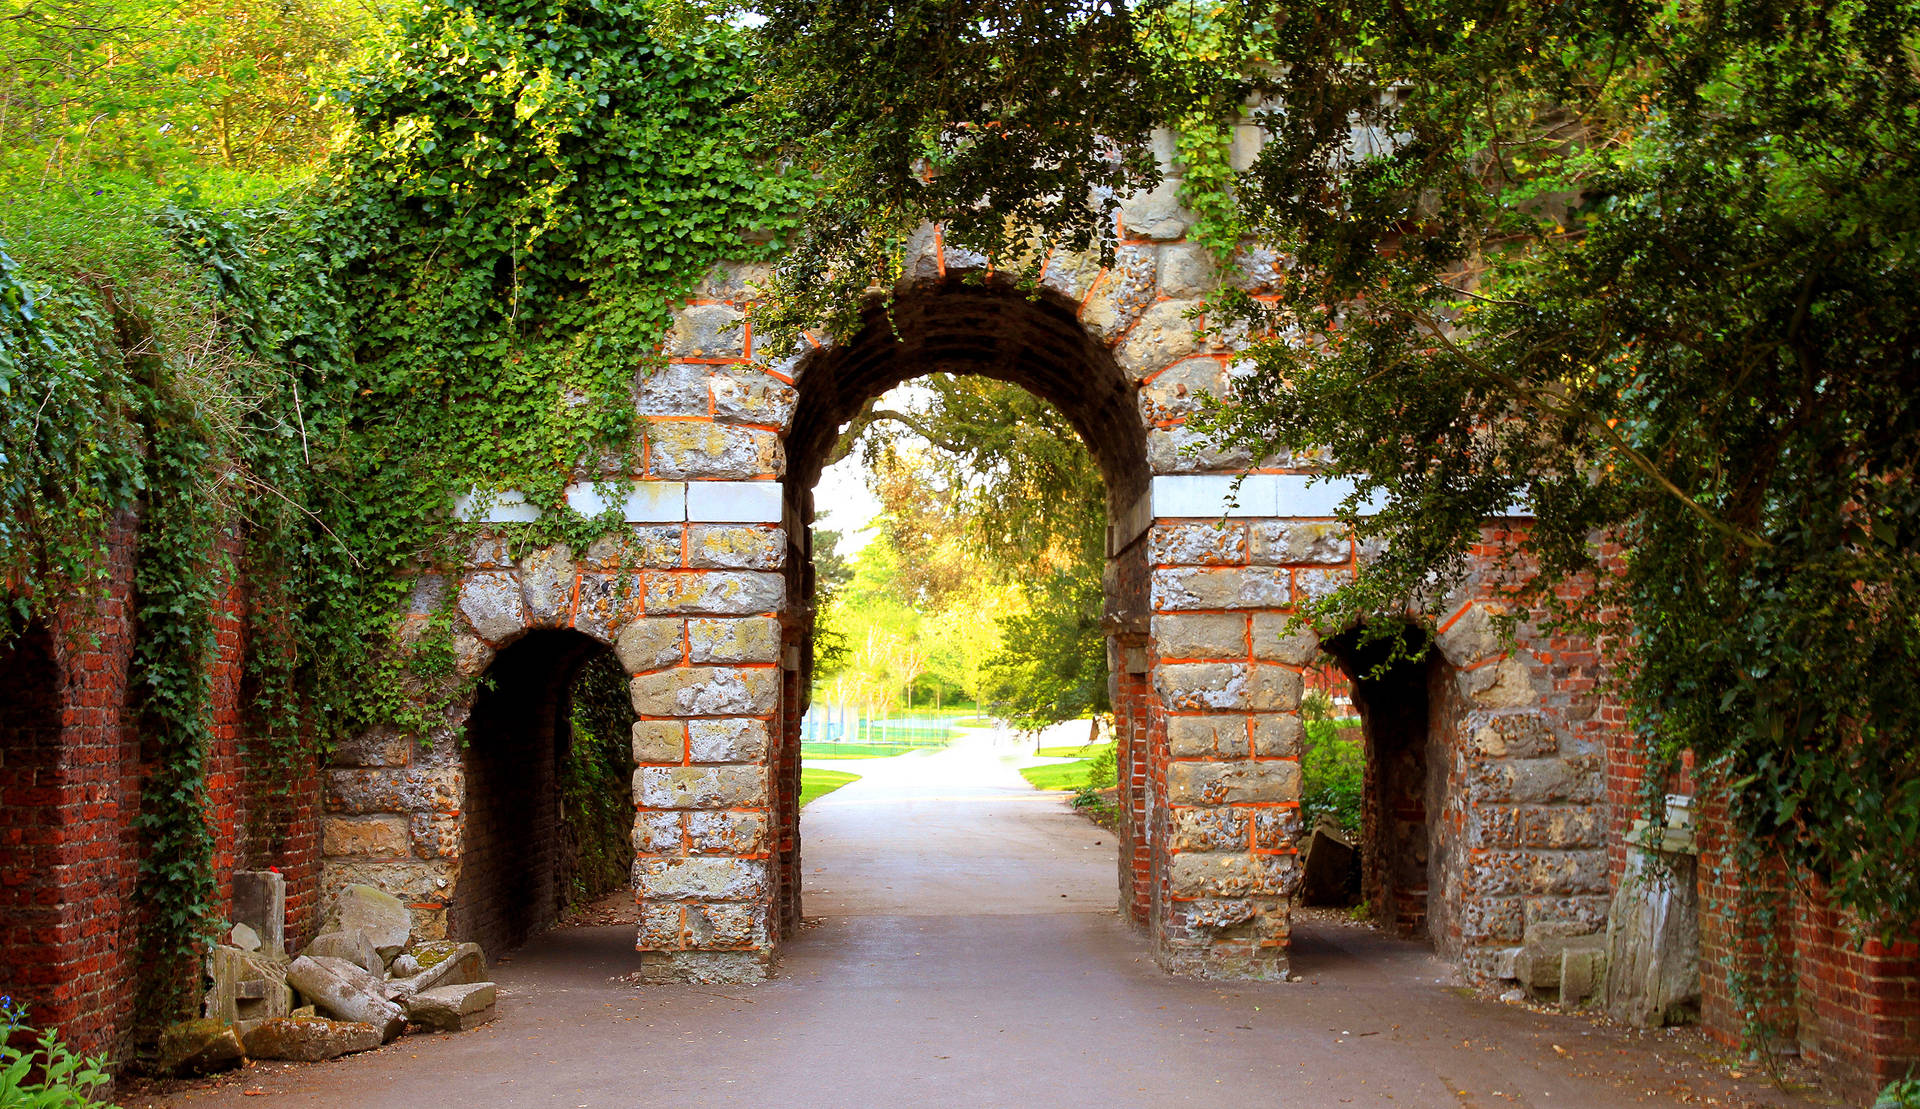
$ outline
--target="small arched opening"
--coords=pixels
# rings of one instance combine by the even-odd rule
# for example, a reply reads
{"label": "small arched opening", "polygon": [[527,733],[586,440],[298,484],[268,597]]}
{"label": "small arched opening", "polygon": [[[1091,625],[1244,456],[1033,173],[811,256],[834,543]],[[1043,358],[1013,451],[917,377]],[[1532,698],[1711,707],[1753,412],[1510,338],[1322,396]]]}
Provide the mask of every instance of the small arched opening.
{"label": "small arched opening", "polygon": [[59,748],[62,730],[60,669],[50,631],[36,622],[0,647],[0,992],[28,1005],[46,1020],[46,1004],[61,987],[59,967],[48,961],[47,951],[60,940],[63,896],[55,857],[59,847]]}
{"label": "small arched opening", "polygon": [[[1355,628],[1325,644],[1336,665],[1334,725],[1341,722],[1337,695],[1342,685],[1358,718],[1362,768],[1357,875],[1350,889],[1376,924],[1406,938],[1429,939],[1429,899],[1441,886],[1441,864],[1433,828],[1445,805],[1447,756],[1433,722],[1436,687],[1445,665],[1423,629],[1405,622]],[[1309,756],[1329,760],[1339,757],[1332,749],[1322,749]],[[1324,733],[1324,742],[1341,743],[1337,726]]]}
{"label": "small arched opening", "polygon": [[631,727],[634,719],[626,675],[608,646],[573,630],[535,630],[501,650],[488,669],[470,715],[464,753],[465,791],[462,863],[448,918],[452,937],[479,942],[489,955],[510,950],[558,920],[566,907],[629,884],[632,859]]}

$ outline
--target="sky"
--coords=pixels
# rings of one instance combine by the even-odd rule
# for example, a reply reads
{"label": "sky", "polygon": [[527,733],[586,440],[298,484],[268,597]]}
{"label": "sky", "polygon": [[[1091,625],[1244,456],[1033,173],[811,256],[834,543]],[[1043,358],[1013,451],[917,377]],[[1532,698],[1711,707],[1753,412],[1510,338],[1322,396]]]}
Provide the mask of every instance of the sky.
{"label": "sky", "polygon": [[[872,539],[871,527],[881,510],[881,504],[869,489],[861,451],[856,450],[824,471],[814,490],[815,526],[837,530],[843,535],[837,549],[843,557],[850,559]],[[895,387],[880,398],[882,405],[897,410],[924,410],[932,395],[930,391],[910,382]]]}

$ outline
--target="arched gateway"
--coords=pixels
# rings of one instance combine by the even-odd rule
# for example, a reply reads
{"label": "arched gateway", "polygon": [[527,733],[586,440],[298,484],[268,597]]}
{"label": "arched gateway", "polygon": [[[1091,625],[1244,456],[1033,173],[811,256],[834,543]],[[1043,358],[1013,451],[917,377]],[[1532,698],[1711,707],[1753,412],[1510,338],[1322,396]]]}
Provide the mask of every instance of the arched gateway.
{"label": "arched gateway", "polygon": [[[853,340],[780,359],[753,347],[749,269],[720,273],[681,311],[666,350],[671,364],[635,387],[647,428],[643,469],[569,487],[573,504],[591,513],[616,504],[629,527],[581,552],[552,547],[511,560],[501,542],[480,542],[456,583],[422,583],[421,619],[447,585],[457,589],[459,667],[473,676],[513,652],[516,680],[527,681],[534,635],[570,628],[562,670],[593,640],[612,647],[633,679],[635,862],[642,964],[658,979],[740,980],[761,977],[800,915],[799,730],[810,683],[811,490],[840,426],[870,397],[925,372],[978,373],[1018,384],[1056,405],[1086,440],[1106,480],[1110,521],[1105,602],[1125,819],[1117,895],[1124,912],[1149,931],[1157,958],[1170,972],[1211,977],[1277,978],[1288,970],[1288,897],[1297,881],[1302,677],[1321,644],[1286,627],[1296,604],[1350,578],[1363,551],[1329,518],[1340,491],[1310,484],[1307,459],[1254,460],[1208,449],[1182,427],[1201,394],[1226,391],[1239,344],[1198,330],[1201,299],[1227,280],[1259,296],[1278,276],[1260,252],[1223,277],[1201,247],[1145,235],[1180,228],[1144,220],[1109,270],[1076,255],[1050,259],[1037,294],[1009,290],[923,234],[889,321],[874,317]],[[1418,751],[1420,773],[1381,773],[1368,802],[1400,817],[1368,852],[1393,879],[1403,927],[1427,929],[1440,949],[1480,974],[1505,972],[1528,937],[1588,933],[1603,924],[1608,888],[1602,719],[1591,699],[1593,662],[1521,638],[1522,650],[1503,654],[1490,624],[1489,589],[1445,602],[1436,658],[1409,701],[1367,704],[1369,719],[1394,721],[1393,751]],[[329,776],[325,886],[368,881],[409,900],[428,927],[455,930],[500,914],[474,902],[514,886],[483,870],[517,864],[497,815],[518,810],[478,791],[529,787],[524,776],[469,774],[462,712],[430,751],[375,734],[343,747]],[[530,510],[500,497],[482,518],[509,521]]]}

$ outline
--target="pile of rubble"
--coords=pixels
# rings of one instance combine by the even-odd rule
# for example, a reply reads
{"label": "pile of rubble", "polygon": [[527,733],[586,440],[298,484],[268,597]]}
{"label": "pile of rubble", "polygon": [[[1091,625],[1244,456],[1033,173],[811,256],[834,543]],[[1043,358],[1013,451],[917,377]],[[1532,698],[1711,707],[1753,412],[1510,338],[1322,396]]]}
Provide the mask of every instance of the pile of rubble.
{"label": "pile of rubble", "polygon": [[[496,987],[484,979],[485,961],[478,944],[414,940],[411,914],[402,902],[372,887],[358,884],[341,890],[318,936],[289,961],[280,932],[284,914],[272,912],[271,889],[264,899],[236,897],[236,917],[244,917],[210,953],[207,968],[212,984],[205,996],[204,1018],[175,1025],[162,1035],[157,1066],[168,1073],[204,1073],[237,1064],[246,1058],[318,1061],[377,1047],[410,1029],[439,1032],[462,1031],[490,1021],[495,1015]],[[264,912],[242,913],[240,906],[249,901]]]}

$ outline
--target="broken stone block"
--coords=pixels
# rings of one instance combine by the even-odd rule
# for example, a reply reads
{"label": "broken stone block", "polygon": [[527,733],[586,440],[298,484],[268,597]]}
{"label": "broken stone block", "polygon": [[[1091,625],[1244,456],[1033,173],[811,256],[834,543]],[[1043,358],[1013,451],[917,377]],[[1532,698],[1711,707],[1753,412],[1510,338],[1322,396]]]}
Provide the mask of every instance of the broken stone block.
{"label": "broken stone block", "polygon": [[[1515,957],[1514,977],[1535,994],[1553,994],[1562,991],[1562,971],[1569,963],[1568,956],[1574,956],[1574,965],[1585,969],[1590,977],[1597,969],[1604,967],[1604,936],[1600,934],[1576,935],[1547,935],[1529,934]],[[1588,957],[1596,957],[1602,962],[1594,963]],[[1588,986],[1590,993],[1592,980],[1589,976]]]}
{"label": "broken stone block", "polygon": [[207,972],[212,984],[203,1000],[204,1015],[226,1024],[284,1016],[292,1010],[293,996],[286,982],[284,964],[261,953],[251,953],[236,947],[218,945],[208,955]]}
{"label": "broken stone block", "polygon": [[491,1020],[495,1017],[496,987],[490,981],[431,988],[409,996],[406,1001],[407,1013],[410,1020],[432,1031],[465,1031]]}
{"label": "broken stone block", "polygon": [[1691,853],[1630,848],[1625,872],[1608,914],[1605,1002],[1610,1017],[1641,1027],[1654,1027],[1696,1019],[1701,998],[1698,873],[1698,858]]}
{"label": "broken stone block", "polygon": [[385,963],[407,948],[412,933],[412,919],[406,905],[398,899],[371,886],[356,883],[342,889],[322,931],[362,932]]}
{"label": "broken stone block", "polygon": [[380,1046],[382,1042],[380,1030],[362,1022],[329,1020],[316,1017],[285,1017],[260,1022],[247,1029],[243,1039],[246,1053],[254,1059],[275,1059],[308,1062],[322,1061]]}
{"label": "broken stone block", "polygon": [[1355,847],[1335,822],[1323,821],[1317,825],[1309,839],[1304,855],[1300,904],[1341,906],[1351,903],[1352,876],[1356,855]]}
{"label": "broken stone block", "polygon": [[384,985],[387,996],[403,1003],[406,997],[422,991],[439,987],[463,985],[480,982],[485,972],[484,956],[479,945],[470,942],[434,941],[419,946],[410,956],[422,968],[414,975],[389,981]]}
{"label": "broken stone block", "polygon": [[381,981],[357,965],[346,960],[322,956],[316,957],[303,955],[288,966],[288,981],[321,1012],[342,1020],[363,1022],[379,1030],[384,1042],[403,1032],[407,1020],[404,1011],[384,996]]}
{"label": "broken stone block", "polygon": [[229,935],[229,942],[232,946],[249,953],[261,951],[262,943],[258,934],[254,929],[243,923],[236,923],[231,929]]}
{"label": "broken stone block", "polygon": [[384,974],[385,962],[367,935],[361,931],[327,931],[320,934],[300,953],[305,956],[314,957],[322,956],[346,960],[373,974]]}
{"label": "broken stone block", "polygon": [[1571,949],[1563,952],[1559,978],[1560,1004],[1563,1010],[1572,1011],[1589,998],[1604,981],[1605,950],[1589,949]]}
{"label": "broken stone block", "polygon": [[421,968],[416,958],[412,954],[403,953],[394,959],[387,972],[391,978],[407,978],[419,973]]}
{"label": "broken stone block", "polygon": [[156,1066],[162,1073],[180,1075],[201,1075],[237,1066],[245,1060],[244,1049],[236,1031],[230,1024],[212,1017],[174,1023],[161,1032],[157,1047]]}
{"label": "broken stone block", "polygon": [[236,871],[233,876],[233,898],[232,919],[251,928],[259,939],[262,950],[285,957],[285,880],[283,875],[274,871],[257,871]]}

